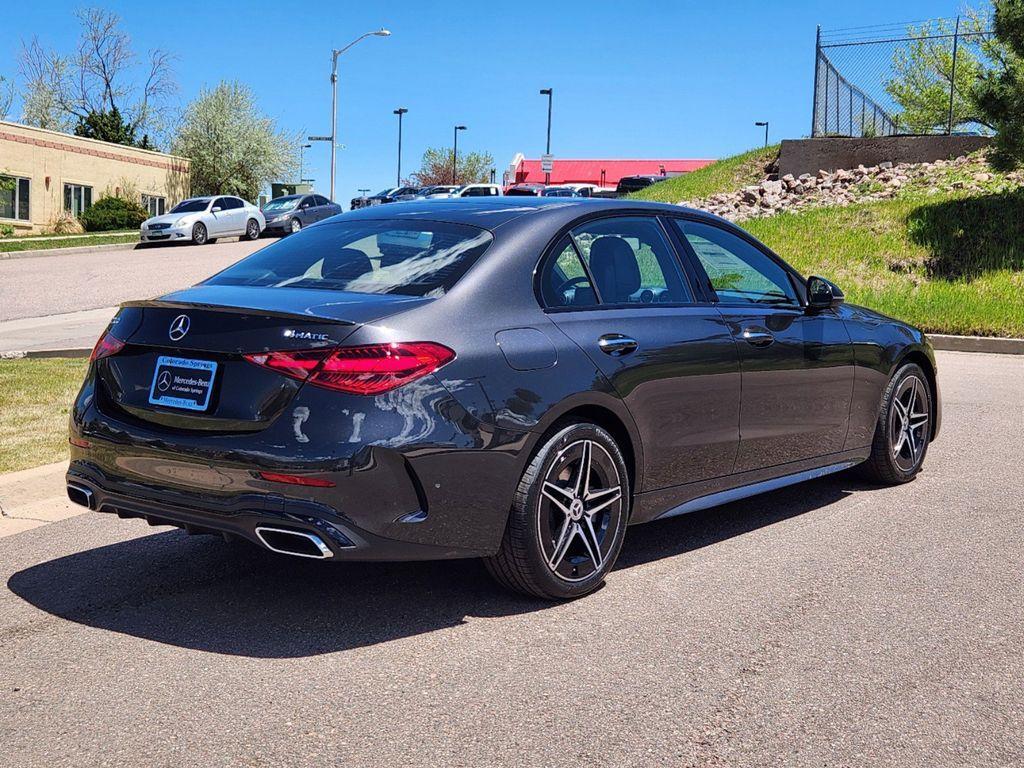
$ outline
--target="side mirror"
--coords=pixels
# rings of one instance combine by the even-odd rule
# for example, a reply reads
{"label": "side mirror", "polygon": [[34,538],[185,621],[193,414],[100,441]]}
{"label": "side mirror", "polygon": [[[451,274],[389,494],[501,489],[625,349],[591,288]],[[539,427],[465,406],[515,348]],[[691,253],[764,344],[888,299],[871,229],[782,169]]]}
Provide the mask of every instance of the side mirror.
{"label": "side mirror", "polygon": [[808,310],[824,310],[838,307],[844,300],[844,294],[835,284],[819,276],[810,276],[806,281],[807,305]]}
{"label": "side mirror", "polygon": [[223,209],[221,208],[222,207],[216,206],[211,209],[211,212],[216,213],[221,211]]}

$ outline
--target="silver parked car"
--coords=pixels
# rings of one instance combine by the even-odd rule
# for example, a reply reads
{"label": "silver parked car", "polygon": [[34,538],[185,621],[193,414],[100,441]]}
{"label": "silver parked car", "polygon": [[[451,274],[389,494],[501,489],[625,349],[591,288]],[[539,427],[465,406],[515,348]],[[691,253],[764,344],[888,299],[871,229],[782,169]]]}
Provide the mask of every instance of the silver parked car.
{"label": "silver parked car", "polygon": [[148,219],[141,224],[139,239],[143,242],[192,242],[199,245],[215,242],[218,238],[235,236],[254,241],[266,227],[266,221],[259,208],[235,196],[208,196],[187,199],[175,206],[169,213]]}
{"label": "silver parked car", "polygon": [[264,204],[262,211],[266,218],[266,233],[288,234],[298,232],[304,227],[342,212],[340,205],[333,203],[324,196],[316,194],[295,194],[275,198]]}

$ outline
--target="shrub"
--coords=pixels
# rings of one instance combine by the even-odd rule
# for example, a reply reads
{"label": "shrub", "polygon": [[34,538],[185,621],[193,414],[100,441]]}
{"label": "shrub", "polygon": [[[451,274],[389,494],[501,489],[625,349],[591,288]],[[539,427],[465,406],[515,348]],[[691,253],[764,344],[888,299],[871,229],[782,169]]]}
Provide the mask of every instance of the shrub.
{"label": "shrub", "polygon": [[86,231],[106,231],[128,229],[137,229],[145,219],[149,218],[148,212],[137,202],[113,196],[106,196],[101,198],[88,209],[82,213],[80,219]]}
{"label": "shrub", "polygon": [[12,237],[15,231],[12,225],[6,224],[0,224],[0,238],[5,238]]}
{"label": "shrub", "polygon": [[79,220],[66,211],[58,214],[52,219],[47,227],[48,231],[58,235],[73,234],[80,234],[84,231],[82,225]]}

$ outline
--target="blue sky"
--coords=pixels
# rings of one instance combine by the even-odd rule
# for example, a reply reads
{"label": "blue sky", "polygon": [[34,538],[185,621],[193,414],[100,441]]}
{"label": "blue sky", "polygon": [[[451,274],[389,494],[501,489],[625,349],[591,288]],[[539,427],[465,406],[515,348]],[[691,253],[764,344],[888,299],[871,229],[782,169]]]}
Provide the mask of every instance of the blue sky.
{"label": "blue sky", "polygon": [[[952,2],[859,0],[855,2],[678,2],[578,0],[497,2],[273,2],[217,3],[176,0],[172,3],[94,2],[120,14],[139,51],[159,46],[175,53],[180,105],[223,79],[237,79],[255,88],[263,110],[290,131],[326,135],[330,128],[330,50],[383,25],[393,36],[367,39],[340,58],[339,108],[338,199],[346,201],[362,187],[378,190],[393,183],[396,169],[397,127],[393,109],[406,106],[403,174],[413,171],[427,146],[449,146],[455,122],[469,126],[460,136],[460,151],[490,151],[500,174],[517,150],[536,157],[545,148],[546,100],[537,90],[555,88],[552,148],[556,157],[720,157],[754,146],[763,139],[753,121],[770,119],[773,138],[804,136],[809,131],[814,30],[954,16],[961,7]],[[78,32],[69,2],[10,2],[0,26],[0,75],[16,75],[19,44],[37,34],[45,44],[70,50]],[[329,185],[329,149],[325,142],[306,152],[306,173],[324,193]]]}

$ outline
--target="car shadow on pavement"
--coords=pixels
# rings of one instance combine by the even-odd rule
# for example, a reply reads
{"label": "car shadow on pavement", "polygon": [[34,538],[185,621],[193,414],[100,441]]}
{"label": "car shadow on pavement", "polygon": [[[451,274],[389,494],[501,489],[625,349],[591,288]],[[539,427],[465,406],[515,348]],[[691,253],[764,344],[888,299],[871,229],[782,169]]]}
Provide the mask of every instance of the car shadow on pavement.
{"label": "car shadow on pavement", "polygon": [[[494,585],[479,561],[396,563],[319,563],[265,553],[257,548],[227,547],[219,538],[168,531],[91,549],[32,566],[10,576],[9,590],[37,608],[70,621],[185,648],[260,658],[294,658],[334,652],[416,635],[462,624],[467,616],[489,618],[545,610],[557,604],[513,595]],[[844,475],[812,482],[734,504],[630,529],[617,568],[629,568],[696,550],[834,504],[864,486]]]}

